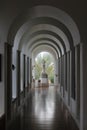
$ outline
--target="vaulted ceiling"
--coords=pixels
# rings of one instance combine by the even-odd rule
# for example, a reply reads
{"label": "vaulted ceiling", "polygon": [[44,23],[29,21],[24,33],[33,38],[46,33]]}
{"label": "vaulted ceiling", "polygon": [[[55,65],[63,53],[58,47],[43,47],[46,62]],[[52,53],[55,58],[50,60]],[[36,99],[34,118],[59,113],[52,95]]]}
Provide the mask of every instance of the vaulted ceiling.
{"label": "vaulted ceiling", "polygon": [[1,2],[0,14],[0,24],[1,28],[4,28],[6,37],[5,40],[7,40],[11,45],[15,44],[19,50],[23,49],[23,51],[27,51],[27,53],[30,49],[31,51],[36,47],[42,44],[46,44],[50,46],[48,47],[53,47],[56,52],[57,52],[59,56],[63,55],[66,52],[72,49],[73,47],[81,42],[85,42],[86,40],[86,17],[87,19],[86,12],[86,8],[85,1],[75,1],[65,0],[67,1],[61,0],[43,0],[45,1],[37,0],[19,0],[11,1],[13,0],[9,0],[7,1]]}

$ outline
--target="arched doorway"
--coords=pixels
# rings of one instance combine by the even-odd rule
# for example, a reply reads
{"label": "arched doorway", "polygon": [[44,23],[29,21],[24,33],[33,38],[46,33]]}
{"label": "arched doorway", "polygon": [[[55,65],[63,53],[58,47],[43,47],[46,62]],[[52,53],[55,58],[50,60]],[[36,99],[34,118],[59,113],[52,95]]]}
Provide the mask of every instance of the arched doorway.
{"label": "arched doorway", "polygon": [[54,69],[56,69],[56,65],[54,57],[52,56],[53,55],[48,52],[40,52],[40,53],[36,55],[34,60],[32,60],[36,62],[32,64],[35,64],[33,65],[34,67],[33,71],[32,72],[33,79],[34,77],[37,81],[38,80],[41,78],[42,69],[42,65],[44,59],[46,62],[46,72],[48,75],[48,77],[49,85],[53,85],[58,84],[55,82],[57,82],[55,78],[55,74],[56,70]]}

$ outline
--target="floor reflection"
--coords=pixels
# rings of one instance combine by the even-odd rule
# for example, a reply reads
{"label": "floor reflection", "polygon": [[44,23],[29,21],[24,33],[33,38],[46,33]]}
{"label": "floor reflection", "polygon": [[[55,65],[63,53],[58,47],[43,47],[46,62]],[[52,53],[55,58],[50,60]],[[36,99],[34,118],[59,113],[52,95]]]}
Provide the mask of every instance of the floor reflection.
{"label": "floor reflection", "polygon": [[35,115],[38,120],[38,122],[39,122],[42,123],[40,122],[44,123],[42,122],[46,123],[48,120],[50,124],[51,122],[54,117],[55,108],[54,99],[55,99],[54,96],[55,96],[51,88],[49,89],[40,89],[35,91],[35,96],[33,100],[35,100],[35,102],[33,102],[34,104],[33,103],[34,107],[34,111]]}
{"label": "floor reflection", "polygon": [[62,101],[62,100],[58,94],[55,87],[50,87],[48,88],[42,88],[44,89],[39,88],[31,89],[29,96],[25,103],[21,108],[17,117],[16,117],[8,128],[7,130],[40,130],[79,130],[75,122],[72,118],[70,114]]}

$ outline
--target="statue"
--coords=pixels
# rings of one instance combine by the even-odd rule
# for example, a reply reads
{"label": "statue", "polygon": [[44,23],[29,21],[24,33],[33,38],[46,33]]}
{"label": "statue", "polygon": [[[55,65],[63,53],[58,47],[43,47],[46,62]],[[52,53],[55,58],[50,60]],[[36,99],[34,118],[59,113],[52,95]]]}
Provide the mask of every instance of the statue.
{"label": "statue", "polygon": [[41,79],[41,83],[42,87],[48,87],[48,76],[46,72],[45,73],[46,69],[46,64],[45,66],[46,62],[44,59],[42,63],[42,68]]}
{"label": "statue", "polygon": [[45,73],[45,65],[46,61],[44,59],[43,61],[43,66],[42,64],[43,69],[42,67],[42,72]]}

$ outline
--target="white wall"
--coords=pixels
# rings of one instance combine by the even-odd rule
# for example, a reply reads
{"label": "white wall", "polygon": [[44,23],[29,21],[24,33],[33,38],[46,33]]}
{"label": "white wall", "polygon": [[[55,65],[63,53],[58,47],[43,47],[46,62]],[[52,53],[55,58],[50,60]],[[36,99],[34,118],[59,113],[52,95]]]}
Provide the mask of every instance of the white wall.
{"label": "white wall", "polygon": [[24,67],[23,64],[23,54],[21,52],[21,70],[20,74],[21,72],[20,76],[20,80],[21,84],[20,82],[21,87],[21,91],[23,91],[23,74],[24,76],[23,67]]}
{"label": "white wall", "polygon": [[8,28],[6,25],[6,20],[2,17],[4,17],[0,12],[0,52],[2,55],[2,81],[0,83],[0,116],[2,116],[4,114],[5,110],[5,83],[4,70],[4,57],[5,59],[4,55],[5,57],[4,52],[4,44],[6,41],[7,28]]}
{"label": "white wall", "polygon": [[[12,97],[15,98],[17,97],[17,86],[18,88],[17,83],[17,52],[18,48],[16,47],[19,47],[15,44],[13,48],[13,52],[11,53],[13,53],[12,58],[12,64],[14,64],[16,68],[14,68],[16,69],[12,71]],[[23,91],[23,74],[24,76],[23,70],[23,66],[24,68],[23,63],[23,54],[21,51],[21,57],[20,58],[21,62],[20,65],[21,63],[20,68],[20,90]]]}
{"label": "white wall", "polygon": [[7,42],[7,38],[8,30],[10,26],[9,26],[11,22],[10,15],[10,13],[7,17],[7,11],[6,13],[4,9],[2,13],[2,11],[0,11],[0,52],[2,55],[2,82],[0,82],[0,116],[2,116],[5,112],[5,75],[4,77],[5,71],[4,73],[5,69],[4,65],[5,53],[5,49],[4,51],[5,46],[5,42]]}
{"label": "white wall", "polygon": [[[12,59],[12,64],[14,64],[16,68],[14,68],[16,69],[12,71],[12,97],[15,98],[17,97],[17,52],[18,48],[17,44],[14,44],[13,50],[12,54],[13,52]],[[20,90],[23,91],[23,79],[24,75],[23,68],[24,70],[23,56],[24,53],[21,52],[21,54],[20,61],[21,59],[20,65],[21,63],[20,68]],[[27,57],[26,55],[26,59],[25,63],[26,62],[25,69],[26,73],[25,71],[25,76],[26,82],[25,80],[25,85],[27,88]]]}
{"label": "white wall", "polygon": [[58,83],[58,59],[55,57],[54,62],[54,74],[55,74],[57,74],[57,76],[55,75],[54,76],[54,83],[57,87]]}
{"label": "white wall", "polygon": [[26,55],[25,64],[25,87],[27,87],[27,57]]}
{"label": "white wall", "polygon": [[12,52],[12,64],[16,65],[15,66],[15,70],[12,70],[12,98],[16,98],[17,96],[17,77],[16,79],[17,73],[17,56],[16,49],[17,48],[13,47]]}
{"label": "white wall", "polygon": [[5,86],[4,81],[4,45],[0,43],[0,54],[2,54],[2,73],[1,71],[2,75],[2,81],[0,83],[0,117],[4,114],[5,110],[4,105],[5,107],[5,104],[4,97],[5,99],[4,94],[5,96],[4,91],[5,93],[4,84]]}

